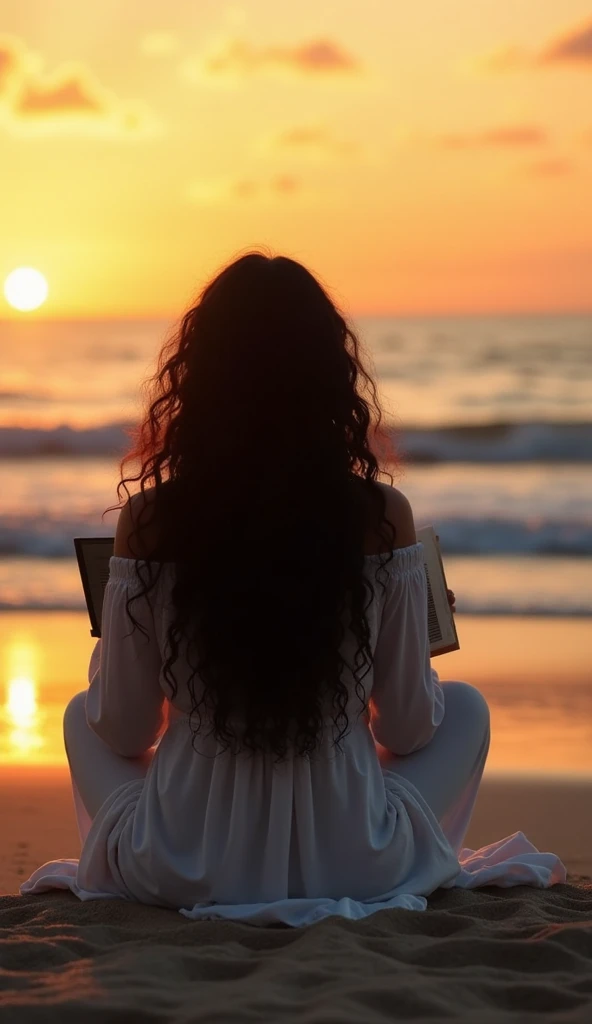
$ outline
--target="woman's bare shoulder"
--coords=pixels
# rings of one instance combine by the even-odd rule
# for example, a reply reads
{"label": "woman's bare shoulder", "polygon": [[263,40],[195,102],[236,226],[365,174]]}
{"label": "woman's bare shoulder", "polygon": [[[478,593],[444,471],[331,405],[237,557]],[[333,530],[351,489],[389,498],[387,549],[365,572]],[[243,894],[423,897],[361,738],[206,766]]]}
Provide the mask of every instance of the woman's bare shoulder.
{"label": "woman's bare shoulder", "polygon": [[[381,490],[384,496],[385,502],[384,514],[387,521],[395,530],[393,546],[399,548],[410,546],[417,542],[413,513],[409,500],[400,490],[385,483],[376,482],[375,486]],[[379,553],[385,550],[385,542],[376,529],[370,531],[367,539],[366,554]]]}
{"label": "woman's bare shoulder", "polygon": [[[160,550],[158,529],[149,507],[154,504],[156,488],[152,487],[132,495],[121,510],[117,526],[114,550],[116,556],[131,558],[142,558],[166,560],[166,556]],[[402,491],[385,483],[375,482],[373,486],[380,489],[385,499],[384,516],[394,529],[394,539],[392,544],[396,549],[416,544],[416,535],[413,514],[409,501]],[[390,539],[388,543],[379,526],[369,524],[365,541],[364,554],[380,553],[390,549]]]}
{"label": "woman's bare shoulder", "polygon": [[121,510],[117,524],[114,548],[114,556],[129,558],[149,558],[156,541],[156,533],[154,525],[150,521],[150,515],[145,516],[145,512],[154,502],[155,488],[151,487],[131,495]]}

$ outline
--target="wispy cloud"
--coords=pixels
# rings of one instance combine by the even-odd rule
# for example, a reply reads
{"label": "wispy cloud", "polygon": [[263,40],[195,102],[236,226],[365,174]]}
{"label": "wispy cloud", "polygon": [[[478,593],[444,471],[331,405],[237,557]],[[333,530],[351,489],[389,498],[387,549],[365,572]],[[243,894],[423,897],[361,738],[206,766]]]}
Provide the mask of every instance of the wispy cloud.
{"label": "wispy cloud", "polygon": [[10,37],[2,37],[0,40],[0,91],[6,90],[17,75],[22,64],[22,48],[18,41]]}
{"label": "wispy cloud", "polygon": [[551,158],[536,161],[530,164],[525,168],[525,172],[533,177],[552,178],[563,177],[571,174],[575,170],[575,166],[573,162],[564,158]]}
{"label": "wispy cloud", "polygon": [[551,41],[538,56],[538,63],[543,64],[572,63],[589,63],[592,67],[592,19],[577,28],[573,29]]}
{"label": "wispy cloud", "polygon": [[525,68],[542,68],[547,66],[568,65],[577,66],[588,65],[592,68],[592,19],[583,24],[559,34],[540,49],[534,50],[518,45],[509,45],[496,50],[477,60],[479,67],[494,72],[502,72]]}
{"label": "wispy cloud", "polygon": [[47,73],[43,59],[28,49],[20,40],[4,36],[0,41],[0,121],[10,130],[17,133],[42,133],[57,134],[65,131],[130,137],[154,132],[155,124],[147,108],[142,104],[123,100],[104,87],[87,67],[80,63],[66,63]]}
{"label": "wispy cloud", "polygon": [[470,149],[495,147],[508,148],[538,146],[548,142],[547,132],[535,125],[524,124],[524,125],[503,126],[472,133],[447,134],[439,137],[437,141],[440,146],[447,149]]}
{"label": "wispy cloud", "polygon": [[244,39],[233,38],[223,41],[216,49],[185,62],[181,69],[186,78],[195,81],[201,78],[242,78],[262,73],[320,77],[335,79],[359,74],[363,70],[360,61],[331,39],[323,38],[293,46],[271,45],[258,46]]}
{"label": "wispy cloud", "polygon": [[300,190],[301,186],[299,179],[292,175],[288,174],[280,174],[271,179],[270,185],[273,190],[280,194],[288,194],[288,195]]}
{"label": "wispy cloud", "polygon": [[87,70],[80,67],[73,67],[46,79],[30,80],[24,84],[17,97],[13,106],[13,112],[16,116],[31,117],[41,117],[49,115],[74,115],[78,114],[103,117],[108,113],[109,104],[108,97],[96,81],[92,79]]}
{"label": "wispy cloud", "polygon": [[187,191],[187,197],[192,204],[203,206],[217,205],[230,202],[241,202],[253,200],[267,202],[294,195],[301,190],[301,181],[296,177],[288,173],[276,175],[265,179],[260,179],[245,177],[229,177],[214,179],[202,179],[191,183]]}

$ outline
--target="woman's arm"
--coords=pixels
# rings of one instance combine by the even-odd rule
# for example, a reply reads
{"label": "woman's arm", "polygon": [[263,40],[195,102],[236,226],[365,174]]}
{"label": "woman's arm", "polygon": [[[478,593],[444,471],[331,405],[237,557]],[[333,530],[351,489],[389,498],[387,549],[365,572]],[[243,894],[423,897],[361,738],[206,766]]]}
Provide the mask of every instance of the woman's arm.
{"label": "woman's arm", "polygon": [[400,548],[394,552],[389,581],[374,658],[373,673],[374,680],[370,703],[370,721],[375,740],[395,754],[405,755],[423,747],[432,737],[444,714],[444,700],[437,673],[431,668],[427,618],[427,586],[422,549],[417,543],[412,511],[407,499],[395,491],[397,496],[390,508]]}
{"label": "woman's arm", "polygon": [[145,632],[134,626],[126,610],[127,600],[140,589],[135,572],[135,561],[129,557],[128,537],[131,529],[129,502],[120,513],[115,542],[115,560],[110,563],[110,575],[105,592],[102,616],[102,638],[97,643],[91,657],[86,707],[88,725],[116,752],[127,757],[140,756],[153,745],[164,727],[165,696],[160,685],[162,659],[158,644],[151,599],[154,594],[131,601],[130,612],[142,626]]}

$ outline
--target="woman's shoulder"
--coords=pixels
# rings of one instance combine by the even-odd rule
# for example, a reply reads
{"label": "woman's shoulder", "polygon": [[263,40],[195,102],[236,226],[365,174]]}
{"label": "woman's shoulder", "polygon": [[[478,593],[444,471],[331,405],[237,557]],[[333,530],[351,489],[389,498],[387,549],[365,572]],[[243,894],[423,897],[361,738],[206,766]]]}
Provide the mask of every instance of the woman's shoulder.
{"label": "woman's shoulder", "polygon": [[[364,555],[380,554],[395,549],[410,547],[417,543],[413,513],[409,500],[400,489],[378,481],[372,484],[373,493],[368,492],[368,522],[364,546]],[[114,555],[134,559],[139,558],[166,561],[167,555],[161,544],[160,533],[154,512],[156,488],[151,487],[131,495],[121,510],[117,526],[114,549]],[[386,538],[383,523],[376,521],[376,502],[371,500],[379,491],[384,497],[384,517],[394,530],[393,542]]]}
{"label": "woman's shoulder", "polygon": [[409,500],[399,489],[382,482],[375,482],[373,486],[381,491],[384,498],[384,517],[394,530],[394,539],[392,544],[386,542],[383,525],[371,522],[367,531],[365,546],[365,554],[377,554],[384,553],[392,548],[406,548],[415,545],[417,541],[413,513]]}
{"label": "woman's shoulder", "polygon": [[130,496],[122,508],[118,519],[114,547],[114,556],[128,558],[154,559],[159,537],[153,510],[156,488],[151,487]]}

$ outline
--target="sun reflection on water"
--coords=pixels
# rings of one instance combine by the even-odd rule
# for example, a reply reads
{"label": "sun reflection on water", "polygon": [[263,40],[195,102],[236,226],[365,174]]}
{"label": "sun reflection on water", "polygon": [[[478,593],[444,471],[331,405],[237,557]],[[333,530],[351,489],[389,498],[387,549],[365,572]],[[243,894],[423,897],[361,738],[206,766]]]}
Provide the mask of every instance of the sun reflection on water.
{"label": "sun reflection on water", "polygon": [[5,733],[0,751],[1,759],[17,760],[21,758],[28,759],[45,744],[41,730],[41,717],[38,701],[38,688],[36,677],[37,652],[34,644],[28,641],[19,640],[13,642],[6,651],[7,669],[5,687],[5,698],[2,717]]}
{"label": "sun reflection on water", "polygon": [[8,716],[15,726],[22,728],[30,728],[34,720],[37,709],[36,689],[34,680],[24,677],[18,677],[8,681],[7,690],[6,708]]}

